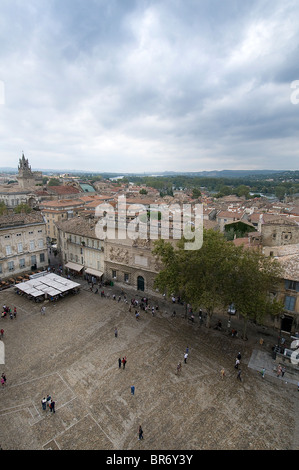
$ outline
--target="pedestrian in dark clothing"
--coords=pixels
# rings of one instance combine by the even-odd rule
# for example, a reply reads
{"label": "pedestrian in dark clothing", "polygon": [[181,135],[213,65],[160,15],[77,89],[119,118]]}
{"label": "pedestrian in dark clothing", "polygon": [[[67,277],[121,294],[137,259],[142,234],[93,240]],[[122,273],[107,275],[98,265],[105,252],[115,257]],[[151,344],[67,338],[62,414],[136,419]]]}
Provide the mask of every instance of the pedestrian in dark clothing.
{"label": "pedestrian in dark clothing", "polygon": [[116,327],[115,328],[114,332],[115,330],[115,336],[117,339],[118,333],[118,331]]}
{"label": "pedestrian in dark clothing", "polygon": [[50,405],[50,411],[54,413],[55,413],[55,403],[52,399]]}
{"label": "pedestrian in dark clothing", "polygon": [[122,362],[121,358],[118,359],[119,367],[120,368],[121,368],[121,364]]}
{"label": "pedestrian in dark clothing", "polygon": [[123,365],[123,369],[125,369],[126,361],[127,363],[126,357],[124,357],[122,361]]}
{"label": "pedestrian in dark clothing", "polygon": [[139,427],[139,432],[138,430],[139,436],[138,440],[142,440],[143,438],[143,431],[141,425]]}
{"label": "pedestrian in dark clothing", "polygon": [[43,398],[41,404],[42,402],[42,409],[45,410],[46,410],[47,401],[45,397]]}
{"label": "pedestrian in dark clothing", "polygon": [[131,386],[131,394],[134,395],[135,391],[135,386]]}

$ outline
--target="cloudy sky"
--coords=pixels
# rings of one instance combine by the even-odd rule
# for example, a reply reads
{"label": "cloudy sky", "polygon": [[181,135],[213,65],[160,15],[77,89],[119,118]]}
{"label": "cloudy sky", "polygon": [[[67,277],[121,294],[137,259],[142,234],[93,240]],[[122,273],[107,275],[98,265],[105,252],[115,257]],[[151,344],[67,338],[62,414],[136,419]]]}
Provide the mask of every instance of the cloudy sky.
{"label": "cloudy sky", "polygon": [[299,169],[299,1],[258,0],[0,0],[0,167],[9,166],[16,167],[23,150],[33,169],[68,169],[121,172],[196,171],[219,169]]}

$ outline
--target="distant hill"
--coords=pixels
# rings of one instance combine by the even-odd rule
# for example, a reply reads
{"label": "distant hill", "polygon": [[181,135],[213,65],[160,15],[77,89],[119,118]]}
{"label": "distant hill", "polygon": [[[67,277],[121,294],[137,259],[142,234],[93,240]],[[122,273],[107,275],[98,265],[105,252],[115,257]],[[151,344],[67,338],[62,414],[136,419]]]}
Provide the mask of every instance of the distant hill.
{"label": "distant hill", "polygon": [[[86,174],[91,175],[101,175],[104,177],[116,177],[121,175],[126,177],[135,176],[178,176],[178,175],[194,177],[229,178],[257,177],[262,178],[273,175],[286,175],[290,177],[294,174],[298,174],[298,170],[245,170],[208,170],[193,172],[163,171],[165,172],[144,172],[136,173],[130,172],[126,173],[104,172],[89,170],[81,170],[59,169],[61,170],[53,169],[34,169],[37,171],[41,171],[45,174],[58,173],[67,173],[75,175],[82,175]],[[17,168],[7,167],[0,167],[0,172],[4,173],[17,174]]]}

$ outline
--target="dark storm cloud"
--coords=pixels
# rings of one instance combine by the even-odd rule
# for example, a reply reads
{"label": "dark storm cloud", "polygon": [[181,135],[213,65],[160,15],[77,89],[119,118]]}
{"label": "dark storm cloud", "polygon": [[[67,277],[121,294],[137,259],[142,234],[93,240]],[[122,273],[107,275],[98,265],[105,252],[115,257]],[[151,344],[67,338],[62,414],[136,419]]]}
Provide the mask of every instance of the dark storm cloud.
{"label": "dark storm cloud", "polygon": [[291,81],[298,79],[299,20],[296,2],[243,1],[171,1],[71,0],[57,1],[33,0],[28,3],[17,1],[1,1],[0,32],[1,79],[5,88],[5,104],[0,106],[0,134],[2,148],[0,165],[5,166],[8,158],[14,166],[22,150],[27,154],[33,167],[47,167],[123,171],[191,170],[233,168],[296,168],[298,159],[298,120],[299,106],[291,103]]}

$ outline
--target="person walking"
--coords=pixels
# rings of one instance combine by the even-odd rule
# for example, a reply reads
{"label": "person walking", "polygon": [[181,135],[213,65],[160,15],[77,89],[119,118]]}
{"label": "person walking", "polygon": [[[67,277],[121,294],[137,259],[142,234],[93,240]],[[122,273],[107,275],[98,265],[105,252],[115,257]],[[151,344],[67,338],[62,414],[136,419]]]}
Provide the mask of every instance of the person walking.
{"label": "person walking", "polygon": [[4,380],[4,386],[6,383],[6,377],[4,373],[2,373],[1,378],[2,379]]}
{"label": "person walking", "polygon": [[242,381],[241,374],[241,369],[238,370],[237,379],[241,382]]}
{"label": "person walking", "polygon": [[180,374],[181,370],[181,362],[179,362],[177,366],[177,374]]}
{"label": "person walking", "polygon": [[46,410],[47,402],[46,398],[44,397],[41,402],[42,404],[42,409],[45,410]]}
{"label": "person walking", "polygon": [[16,307],[14,307],[14,317],[16,320],[17,311]]}
{"label": "person walking", "polygon": [[282,365],[281,372],[282,377],[284,377],[285,371],[286,373],[286,369],[284,365],[283,367]]}
{"label": "person walking", "polygon": [[42,315],[45,315],[45,310],[46,310],[45,306],[42,306],[40,311]]}
{"label": "person walking", "polygon": [[3,327],[0,331],[0,335],[2,339],[4,335],[4,330]]}
{"label": "person walking", "polygon": [[261,372],[262,378],[266,377],[265,376],[265,368],[263,368]]}
{"label": "person walking", "polygon": [[238,369],[240,362],[240,361],[237,357],[235,364],[234,368],[235,367],[237,369]]}
{"label": "person walking", "polygon": [[115,337],[116,339],[118,335],[118,331],[116,327],[115,326],[114,335],[115,333]]}
{"label": "person walking", "polygon": [[127,363],[126,357],[123,357],[122,363],[123,365],[123,369],[125,369],[126,361]]}
{"label": "person walking", "polygon": [[119,366],[119,370],[121,367],[122,361],[120,357],[118,360]]}
{"label": "person walking", "polygon": [[184,355],[184,362],[186,365],[187,361],[188,355],[187,351]]}
{"label": "person walking", "polygon": [[134,395],[135,391],[135,386],[131,386],[131,395]]}
{"label": "person walking", "polygon": [[225,373],[225,371],[223,367],[222,367],[221,371],[221,375],[222,379],[224,379]]}
{"label": "person walking", "polygon": [[140,424],[138,432],[139,436],[138,440],[143,440],[143,431],[141,426]]}

